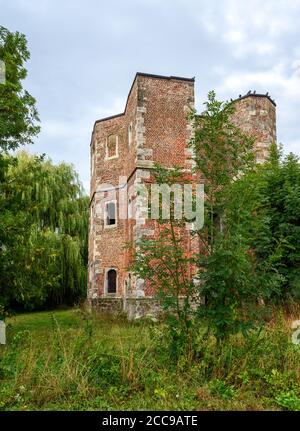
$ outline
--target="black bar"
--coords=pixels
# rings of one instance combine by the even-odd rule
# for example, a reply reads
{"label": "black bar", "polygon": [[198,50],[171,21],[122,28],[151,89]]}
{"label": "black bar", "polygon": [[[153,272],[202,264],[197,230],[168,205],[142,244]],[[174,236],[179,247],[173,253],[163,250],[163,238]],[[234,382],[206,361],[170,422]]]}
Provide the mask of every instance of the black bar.
{"label": "black bar", "polygon": [[213,429],[218,426],[229,428],[231,430],[240,430],[244,427],[259,427],[266,425],[268,429],[273,426],[282,426],[286,428],[290,420],[299,422],[300,416],[300,412],[267,412],[222,412],[204,411],[199,412],[191,411],[187,412],[155,411],[97,411],[68,412],[60,411],[53,412],[49,411],[30,411],[26,412],[14,411],[0,412],[0,430],[13,429],[19,429],[42,430],[46,427],[55,431],[71,429],[88,429],[89,431],[114,430],[137,430],[144,429],[148,430],[161,428],[165,429],[184,430],[191,429],[204,431]]}

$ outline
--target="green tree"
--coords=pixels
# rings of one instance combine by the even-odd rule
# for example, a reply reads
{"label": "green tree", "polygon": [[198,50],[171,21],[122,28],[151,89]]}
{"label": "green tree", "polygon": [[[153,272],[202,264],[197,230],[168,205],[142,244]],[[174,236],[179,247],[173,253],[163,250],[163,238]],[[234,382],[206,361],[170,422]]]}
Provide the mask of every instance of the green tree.
{"label": "green tree", "polygon": [[266,228],[268,218],[262,201],[261,190],[265,181],[257,174],[265,168],[256,165],[254,160],[253,141],[233,124],[234,102],[224,103],[215,101],[215,95],[212,91],[206,104],[206,109],[201,117],[194,117],[195,136],[191,143],[195,156],[196,170],[205,183],[206,195],[206,224],[205,229],[197,233],[201,243],[201,251],[199,255],[199,268],[200,292],[206,300],[206,306],[198,308],[200,315],[206,318],[219,342],[233,332],[241,330],[245,333],[260,318],[256,305],[258,299],[266,299],[277,291],[282,279],[274,264],[276,257],[274,253],[259,260],[255,249],[255,240],[263,234],[268,235]]}
{"label": "green tree", "polygon": [[4,198],[0,232],[2,239],[0,254],[0,270],[1,274],[0,283],[0,297],[4,306],[32,308],[46,306],[53,306],[59,303],[72,303],[84,296],[86,285],[87,244],[88,216],[88,199],[84,194],[77,175],[72,166],[62,163],[57,166],[43,156],[31,156],[24,151],[17,155],[16,163],[10,165],[1,186],[1,194]]}
{"label": "green tree", "polygon": [[195,171],[198,176],[205,185],[205,228],[200,233],[200,238],[208,253],[212,253],[218,236],[222,231],[224,220],[224,213],[226,206],[226,189],[232,182],[236,178],[253,168],[255,157],[253,149],[254,140],[245,134],[233,123],[232,118],[235,111],[235,106],[233,102],[221,102],[216,99],[216,95],[214,91],[208,92],[208,100],[204,103],[205,109],[201,115],[197,115],[196,112],[192,112],[190,116],[194,132],[189,144],[193,151],[193,159],[195,163]]}
{"label": "green tree", "polygon": [[[40,129],[38,124],[39,120],[34,98],[23,88],[22,81],[27,77],[27,71],[25,67],[25,63],[30,57],[25,36],[19,32],[13,33],[0,25],[0,61],[4,66],[5,78],[4,82],[0,82],[0,258],[0,278],[2,285],[5,281],[6,277],[10,278],[6,270],[8,261],[3,255],[9,247],[17,244],[22,237],[20,228],[23,220],[22,215],[17,215],[9,210],[3,190],[5,187],[4,183],[9,165],[17,162],[16,158],[7,156],[8,151],[17,149],[19,146],[32,143],[34,138],[38,133]],[[1,302],[5,304],[7,293],[2,292]],[[11,230],[6,230],[9,225],[14,226]],[[24,231],[27,229],[24,224]]]}
{"label": "green tree", "polygon": [[268,301],[285,301],[289,299],[299,300],[300,296],[300,274],[299,270],[300,264],[300,238],[299,234],[300,214],[300,165],[298,156],[291,154],[284,157],[281,148],[273,144],[270,149],[270,156],[264,164],[255,166],[253,170],[247,173],[231,184],[229,191],[229,203],[226,216],[228,228],[231,221],[230,231],[239,232],[250,248],[255,267],[255,272],[252,277],[252,282],[263,293],[261,297]]}
{"label": "green tree", "polygon": [[[284,157],[281,149],[273,145],[268,162],[257,169],[255,174],[256,186],[259,193],[258,206],[256,213],[260,223],[254,235],[253,246],[260,266],[269,271],[265,264],[271,261],[273,272],[275,271],[280,282],[276,291],[273,292],[272,298],[285,301],[289,298],[300,300],[300,167],[299,158],[293,154],[289,154]],[[249,183],[249,178],[245,177],[244,181]]]}
{"label": "green tree", "polygon": [[6,74],[4,83],[0,83],[0,155],[9,150],[18,148],[19,146],[32,143],[34,138],[38,133],[40,129],[38,125],[39,120],[34,98],[22,87],[22,81],[27,77],[27,72],[24,64],[31,57],[27,47],[26,36],[18,32],[13,33],[0,25],[0,60],[4,62]]}
{"label": "green tree", "polygon": [[199,293],[205,300],[205,306],[200,306],[198,310],[200,316],[206,319],[209,327],[217,337],[218,343],[232,333],[241,330],[245,332],[247,328],[251,326],[251,316],[247,311],[251,302],[263,294],[253,282],[255,271],[255,263],[251,249],[250,239],[243,233],[251,216],[251,208],[248,204],[243,208],[244,198],[247,194],[247,188],[240,188],[239,193],[233,187],[247,172],[251,172],[254,168],[255,162],[254,143],[253,139],[242,132],[234,123],[232,119],[235,111],[234,102],[223,102],[217,101],[214,91],[208,93],[208,100],[205,104],[205,109],[201,116],[192,113],[191,118],[194,130],[194,135],[190,143],[194,156],[196,174],[201,178],[205,185],[205,223],[204,228],[197,232],[200,244],[200,250],[198,258],[198,275],[200,286]]}

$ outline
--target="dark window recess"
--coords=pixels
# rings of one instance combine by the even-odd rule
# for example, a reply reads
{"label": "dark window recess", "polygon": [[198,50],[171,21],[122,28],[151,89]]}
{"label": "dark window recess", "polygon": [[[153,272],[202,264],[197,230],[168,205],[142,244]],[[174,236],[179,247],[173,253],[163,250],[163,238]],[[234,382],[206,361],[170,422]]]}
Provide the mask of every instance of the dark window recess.
{"label": "dark window recess", "polygon": [[107,293],[116,293],[116,286],[117,274],[116,270],[112,269],[110,269],[107,273]]}
{"label": "dark window recess", "polygon": [[116,204],[113,202],[111,202],[107,204],[106,209],[106,225],[115,225],[116,223]]}

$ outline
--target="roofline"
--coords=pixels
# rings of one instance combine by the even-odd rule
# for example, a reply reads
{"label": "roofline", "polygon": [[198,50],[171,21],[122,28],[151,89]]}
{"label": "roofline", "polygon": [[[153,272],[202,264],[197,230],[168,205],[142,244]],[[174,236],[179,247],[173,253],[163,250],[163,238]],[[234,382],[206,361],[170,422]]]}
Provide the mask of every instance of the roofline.
{"label": "roofline", "polygon": [[94,126],[98,123],[119,117],[125,115],[126,110],[129,98],[133,87],[136,80],[138,76],[147,77],[155,79],[176,80],[190,82],[194,83],[195,81],[195,77],[191,78],[180,77],[176,76],[168,76],[152,74],[140,72],[137,72],[132,83],[130,90],[128,94],[125,106],[124,112],[119,114],[114,115],[102,118],[95,121]]}
{"label": "roofline", "polygon": [[231,101],[234,102],[250,97],[262,97],[267,98],[276,108],[276,102],[272,99],[268,93],[266,94],[261,94],[253,92],[253,93],[250,92],[243,96],[241,96],[241,95],[237,98]]}
{"label": "roofline", "polygon": [[123,113],[121,113],[113,115],[99,119],[95,121],[95,124],[100,122],[116,118],[124,115],[125,114],[125,110]]}
{"label": "roofline", "polygon": [[175,76],[169,76],[153,74],[145,73],[141,72],[137,72],[135,78],[138,76],[142,76],[157,79],[176,80],[186,81],[190,82],[194,82],[195,81],[195,77],[190,78]]}
{"label": "roofline", "polygon": [[[238,98],[231,100],[231,102],[235,102],[250,97],[264,97],[268,99],[274,106],[276,106],[276,102],[267,94],[251,93],[243,96],[239,96]],[[126,106],[124,111],[123,113],[117,114],[99,119],[100,120],[96,120],[95,124],[99,122],[100,122],[116,118],[124,115],[126,110]],[[189,78],[169,77],[163,77],[163,79],[175,79],[189,81],[194,80],[194,78],[190,79]],[[144,76],[158,77],[161,78],[161,76],[157,75],[153,75],[147,74],[137,73],[137,75]],[[131,91],[132,90],[130,90],[129,95]],[[126,101],[126,105],[127,107],[127,103]]]}

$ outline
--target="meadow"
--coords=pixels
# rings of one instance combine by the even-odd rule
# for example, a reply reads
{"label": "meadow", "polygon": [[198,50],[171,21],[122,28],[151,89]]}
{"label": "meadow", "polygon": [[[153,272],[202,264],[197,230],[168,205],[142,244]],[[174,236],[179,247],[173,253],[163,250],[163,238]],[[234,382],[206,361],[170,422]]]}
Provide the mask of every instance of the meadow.
{"label": "meadow", "polygon": [[231,336],[223,345],[221,351],[217,349],[214,339],[203,340],[199,327],[199,348],[197,357],[191,363],[184,356],[175,361],[169,354],[164,341],[164,324],[144,320],[129,322],[122,316],[117,317],[93,315],[79,308],[22,314],[7,319],[7,346],[0,346],[0,410],[300,410],[300,347],[291,342],[291,322],[299,317],[299,309],[270,311],[263,328],[250,334],[247,339],[240,335]]}

